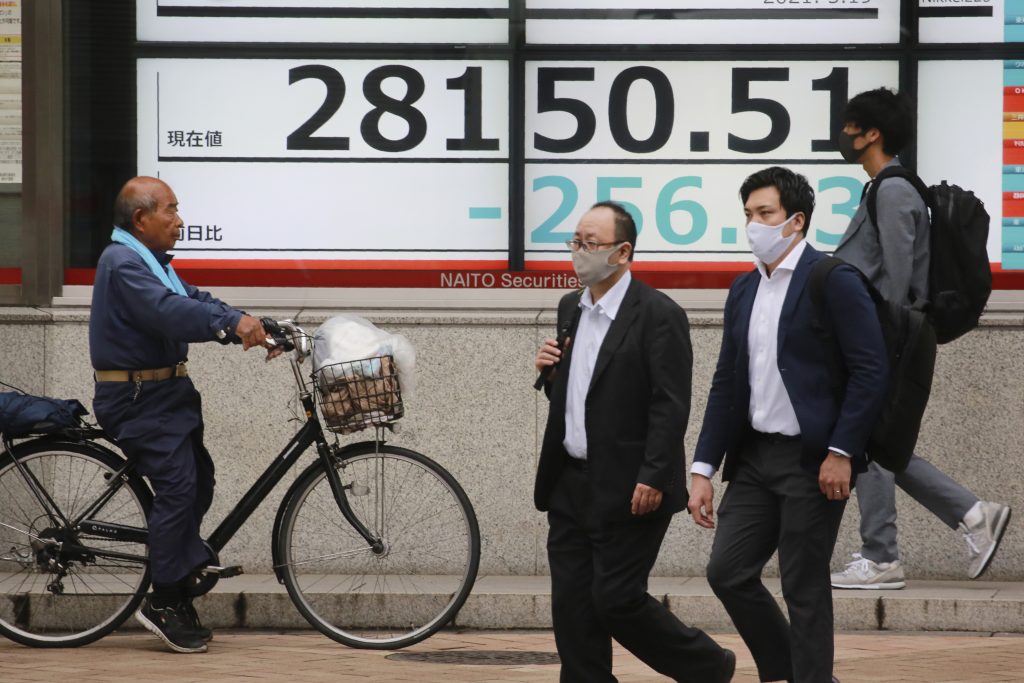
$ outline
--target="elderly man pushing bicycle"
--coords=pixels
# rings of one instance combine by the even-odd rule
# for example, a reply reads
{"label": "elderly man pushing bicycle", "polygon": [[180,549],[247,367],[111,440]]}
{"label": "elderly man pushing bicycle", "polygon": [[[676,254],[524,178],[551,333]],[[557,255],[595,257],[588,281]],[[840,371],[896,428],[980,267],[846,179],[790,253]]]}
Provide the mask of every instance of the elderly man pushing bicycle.
{"label": "elderly man pushing bicycle", "polygon": [[[112,243],[103,251],[97,266],[89,329],[90,355],[96,378],[94,412],[100,424],[130,458],[138,459],[137,471],[148,477],[156,496],[148,516],[152,591],[136,616],[140,622],[176,652],[205,652],[212,632],[202,626],[185,588],[194,572],[211,559],[199,533],[201,522],[213,499],[214,464],[203,443],[203,423],[200,397],[188,375],[186,363],[189,342],[241,343],[246,350],[256,346],[272,347],[259,320],[182,281],[173,269],[168,251],[174,247],[182,225],[176,195],[166,183],[150,176],[130,179],[115,198]],[[280,348],[272,350],[268,357],[279,355]]]}

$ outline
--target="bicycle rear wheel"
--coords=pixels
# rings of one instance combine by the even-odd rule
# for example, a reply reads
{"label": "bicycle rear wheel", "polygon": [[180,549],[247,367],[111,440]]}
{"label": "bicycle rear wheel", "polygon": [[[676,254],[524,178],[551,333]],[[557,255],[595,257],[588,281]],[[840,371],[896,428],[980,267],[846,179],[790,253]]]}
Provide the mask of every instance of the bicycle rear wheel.
{"label": "bicycle rear wheel", "polygon": [[[146,543],[118,540],[95,534],[106,532],[69,526],[66,521],[77,519],[108,490],[111,475],[124,465],[125,460],[94,444],[39,440],[24,442],[0,459],[0,593],[6,598],[0,602],[0,633],[13,640],[34,647],[73,647],[93,642],[117,628],[138,606],[150,583]],[[88,518],[99,526],[116,525],[144,531],[151,495],[143,480],[135,473],[126,476],[113,496]],[[27,470],[53,503],[44,507],[30,489],[14,458]],[[135,556],[135,561],[111,554]]]}
{"label": "bicycle rear wheel", "polygon": [[398,649],[424,640],[454,619],[471,591],[479,565],[480,539],[475,513],[461,486],[446,470],[422,454],[400,448],[370,443],[338,464],[337,470],[355,515],[382,544],[377,553],[344,518],[334,497],[322,463],[313,464],[295,483],[284,503],[284,515],[276,543],[284,581],[294,603],[310,624],[329,637],[354,648]]}

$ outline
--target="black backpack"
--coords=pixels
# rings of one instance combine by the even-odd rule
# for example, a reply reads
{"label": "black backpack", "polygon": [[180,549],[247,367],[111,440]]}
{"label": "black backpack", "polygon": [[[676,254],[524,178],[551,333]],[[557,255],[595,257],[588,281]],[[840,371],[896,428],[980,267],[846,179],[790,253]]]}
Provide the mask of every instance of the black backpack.
{"label": "black backpack", "polygon": [[928,279],[929,299],[927,310],[938,344],[948,343],[976,327],[991,293],[992,278],[987,245],[990,218],[982,201],[971,192],[945,182],[929,187],[912,171],[902,166],[890,166],[881,171],[867,189],[867,208],[871,223],[877,227],[877,191],[882,181],[891,177],[902,177],[913,185],[927,205],[930,213],[930,258]]}
{"label": "black backpack", "polygon": [[[866,446],[866,458],[895,473],[905,470],[913,454],[925,410],[929,399],[936,356],[936,336],[922,310],[885,301],[863,274],[858,271],[867,288],[875,306],[885,341],[890,370],[888,388],[881,413]],[[823,299],[828,277],[833,269],[846,263],[839,258],[826,257],[813,266],[808,285],[815,313],[814,329],[831,353],[827,355],[833,392],[840,398],[844,392],[848,375],[830,322],[830,316]]]}

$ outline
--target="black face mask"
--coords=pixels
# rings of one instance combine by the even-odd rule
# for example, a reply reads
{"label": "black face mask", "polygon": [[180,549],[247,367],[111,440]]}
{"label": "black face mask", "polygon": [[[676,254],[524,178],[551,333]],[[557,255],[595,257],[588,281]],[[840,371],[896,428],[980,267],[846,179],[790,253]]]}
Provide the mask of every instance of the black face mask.
{"label": "black face mask", "polygon": [[857,150],[854,146],[854,142],[856,138],[864,134],[864,130],[854,134],[849,134],[842,130],[839,134],[838,142],[839,150],[844,160],[849,163],[859,163],[868,146]]}

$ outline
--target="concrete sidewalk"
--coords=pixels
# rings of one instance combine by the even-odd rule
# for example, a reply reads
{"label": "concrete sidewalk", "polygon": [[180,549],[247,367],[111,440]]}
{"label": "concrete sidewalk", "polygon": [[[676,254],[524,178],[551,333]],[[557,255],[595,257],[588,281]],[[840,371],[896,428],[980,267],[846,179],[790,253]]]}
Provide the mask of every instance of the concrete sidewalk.
{"label": "concrete sidewalk", "polygon": [[[836,629],[846,631],[884,630],[895,631],[946,631],[992,633],[1024,633],[1024,583],[1012,582],[944,581],[910,581],[907,588],[893,591],[859,590],[833,590]],[[210,594],[199,599],[196,604],[204,622],[216,628],[249,628],[272,629],[307,628],[307,624],[291,603],[284,586],[278,584],[272,575],[244,575],[220,581]],[[483,629],[550,629],[550,584],[547,576],[527,577],[488,576],[478,578],[472,594],[455,621],[456,628]],[[723,632],[732,631],[732,625],[704,578],[654,577],[650,583],[650,593],[665,602],[684,622],[707,629]],[[767,579],[766,583],[781,602],[781,590],[777,579]],[[403,596],[393,595],[390,599],[401,600]],[[1024,682],[1024,673],[1018,680]]]}
{"label": "concrete sidewalk", "polygon": [[[0,679],[5,683],[49,683],[72,680],[94,683],[237,683],[241,682],[378,683],[553,683],[558,680],[558,665],[551,631],[469,631],[445,630],[419,645],[397,652],[348,649],[312,631],[277,633],[251,630],[218,630],[207,654],[179,655],[170,652],[151,634],[119,632],[90,646],[69,650],[31,650],[0,638]],[[1024,679],[1024,636],[886,633],[839,633],[836,638],[835,675],[844,683],[1021,683]],[[614,657],[615,674],[622,683],[668,682],[616,645]],[[752,659],[737,635],[711,633],[716,640],[737,653],[738,664],[733,683],[755,683],[758,679]]]}

